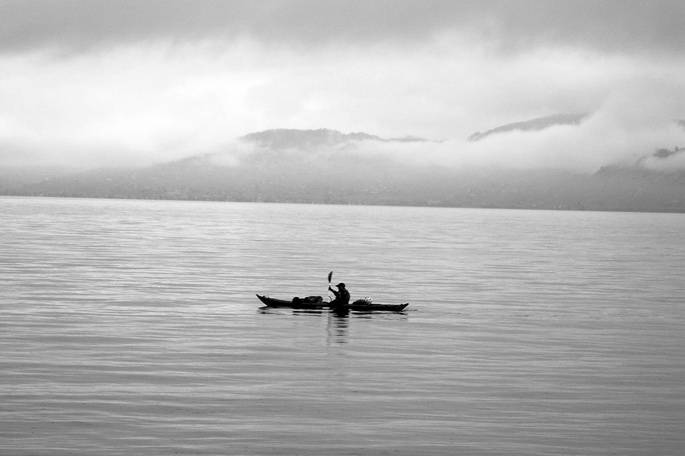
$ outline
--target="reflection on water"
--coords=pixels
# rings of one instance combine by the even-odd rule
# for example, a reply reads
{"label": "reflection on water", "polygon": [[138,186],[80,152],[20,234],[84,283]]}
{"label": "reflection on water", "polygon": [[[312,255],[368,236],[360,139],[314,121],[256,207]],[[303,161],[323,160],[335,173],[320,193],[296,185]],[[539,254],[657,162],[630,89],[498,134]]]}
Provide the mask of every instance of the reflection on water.
{"label": "reflection on water", "polygon": [[327,345],[336,344],[344,344],[348,342],[350,326],[354,320],[368,320],[372,319],[385,320],[399,320],[408,318],[408,314],[406,310],[399,312],[377,311],[352,311],[345,309],[303,309],[275,308],[266,306],[258,307],[258,313],[266,315],[300,317],[326,318],[326,322]]}
{"label": "reflection on water", "polygon": [[343,344],[348,341],[349,331],[348,331],[350,322],[349,315],[349,311],[345,311],[339,309],[328,312],[327,335],[327,345],[336,344]]}
{"label": "reflection on water", "polygon": [[296,317],[311,317],[320,318],[325,316],[327,320],[326,329],[327,339],[327,345],[336,344],[343,344],[347,342],[348,334],[350,311],[322,309],[304,309],[272,308],[264,306],[258,309],[259,313],[270,315],[280,315],[284,316],[288,315]]}

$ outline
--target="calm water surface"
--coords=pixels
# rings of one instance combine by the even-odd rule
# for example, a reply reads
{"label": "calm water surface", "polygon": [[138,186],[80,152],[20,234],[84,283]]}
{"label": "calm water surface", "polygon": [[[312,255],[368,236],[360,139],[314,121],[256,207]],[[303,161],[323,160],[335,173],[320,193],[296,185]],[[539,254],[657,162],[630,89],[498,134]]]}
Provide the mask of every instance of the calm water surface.
{"label": "calm water surface", "polygon": [[[685,215],[211,203],[60,199],[0,198],[0,455],[450,455],[682,455],[685,447]],[[369,296],[379,303],[412,303],[405,313],[333,315],[329,313],[260,309],[255,292],[281,297],[326,293],[328,270],[334,270],[334,281],[346,281],[354,299]]]}

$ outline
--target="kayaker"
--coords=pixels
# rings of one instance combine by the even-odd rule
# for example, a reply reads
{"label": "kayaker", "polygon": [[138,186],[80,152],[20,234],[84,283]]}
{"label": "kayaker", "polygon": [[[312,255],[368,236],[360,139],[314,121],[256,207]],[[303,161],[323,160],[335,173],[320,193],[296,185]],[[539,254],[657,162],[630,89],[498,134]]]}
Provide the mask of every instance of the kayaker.
{"label": "kayaker", "polygon": [[347,290],[344,283],[340,283],[336,286],[338,290],[334,290],[330,285],[328,289],[335,295],[335,299],[331,303],[331,307],[341,307],[349,305],[350,298],[350,294]]}

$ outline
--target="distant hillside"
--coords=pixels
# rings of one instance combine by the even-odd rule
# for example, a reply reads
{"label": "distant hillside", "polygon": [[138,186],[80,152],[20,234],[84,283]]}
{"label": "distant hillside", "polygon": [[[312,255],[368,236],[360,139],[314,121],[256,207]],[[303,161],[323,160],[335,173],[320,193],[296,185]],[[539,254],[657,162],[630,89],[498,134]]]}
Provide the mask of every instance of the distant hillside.
{"label": "distant hillside", "polygon": [[469,141],[480,141],[492,135],[514,131],[540,131],[551,127],[563,125],[579,125],[589,114],[573,113],[571,114],[558,114],[507,124],[493,128],[484,132],[476,132],[469,136]]}
{"label": "distant hillside", "polygon": [[259,132],[251,133],[241,137],[241,140],[252,143],[264,148],[278,149],[295,148],[307,148],[338,145],[355,141],[405,142],[423,142],[428,140],[418,137],[408,136],[397,138],[384,138],[363,132],[343,133],[336,130],[326,129],[305,130],[289,129],[272,129]]}
{"label": "distant hillside", "polygon": [[30,184],[37,184],[56,177],[74,175],[77,171],[69,167],[57,167],[35,166],[30,168],[17,166],[10,166],[6,167],[0,167],[0,194],[10,194]]}
{"label": "distant hillside", "polygon": [[[683,148],[676,146],[673,150],[664,148],[659,149],[652,154],[651,157],[658,160],[663,160],[673,158],[677,156],[685,155],[685,148]],[[637,166],[645,162],[650,156],[642,156],[636,163]]]}
{"label": "distant hillside", "polygon": [[[486,169],[463,171],[440,166],[409,164],[394,158],[392,152],[393,142],[426,140],[418,139],[386,139],[366,133],[343,133],[332,130],[269,130],[243,136],[237,144],[221,152],[204,154],[144,168],[102,169],[64,175],[45,176],[21,182],[17,178],[0,187],[0,193],[16,195],[68,196],[89,197],[278,202],[516,208],[685,212],[685,171],[669,164],[685,157],[684,149],[663,149],[648,154],[628,166],[605,166],[593,175],[556,170],[508,170]],[[373,153],[374,144],[383,149],[384,153]]]}
{"label": "distant hillside", "polygon": [[634,163],[628,164],[616,164],[603,166],[595,173],[599,176],[616,178],[618,177],[631,180],[665,181],[685,184],[685,147],[676,147],[673,149],[661,148],[652,153],[641,156]]}
{"label": "distant hillside", "polygon": [[342,174],[336,167],[301,169],[291,166],[263,166],[243,165],[236,167],[212,166],[211,161],[183,163],[179,162],[137,170],[100,170],[68,177],[49,179],[40,183],[28,185],[5,194],[76,197],[126,198],[308,203],[434,206],[540,209],[685,212],[685,180],[682,175],[665,175],[645,170],[606,168],[592,175],[550,170],[461,172],[439,167],[414,167],[386,164],[384,172],[372,163],[361,161],[354,165],[347,163]]}

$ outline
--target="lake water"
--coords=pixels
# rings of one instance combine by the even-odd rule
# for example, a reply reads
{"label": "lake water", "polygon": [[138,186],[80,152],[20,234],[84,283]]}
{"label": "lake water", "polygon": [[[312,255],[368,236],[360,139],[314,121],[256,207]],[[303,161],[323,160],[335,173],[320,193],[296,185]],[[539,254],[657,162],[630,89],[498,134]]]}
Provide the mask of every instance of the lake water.
{"label": "lake water", "polygon": [[[30,198],[0,198],[0,455],[682,455],[685,449],[685,215],[622,213],[292,205]],[[410,302],[407,312],[337,315],[331,313],[260,309],[255,292],[280,297],[326,294],[328,270],[334,270],[333,282],[346,281],[353,299],[368,296],[378,303]]]}

